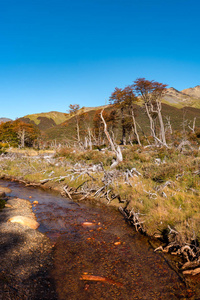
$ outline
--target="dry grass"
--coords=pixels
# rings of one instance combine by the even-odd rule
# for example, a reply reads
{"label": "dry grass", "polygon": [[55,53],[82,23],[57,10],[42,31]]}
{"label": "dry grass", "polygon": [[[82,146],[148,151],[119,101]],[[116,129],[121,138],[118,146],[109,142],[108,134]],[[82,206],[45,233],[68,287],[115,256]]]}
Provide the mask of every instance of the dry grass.
{"label": "dry grass", "polygon": [[[114,194],[119,194],[121,199],[129,202],[128,209],[134,208],[134,211],[141,213],[141,218],[144,222],[144,226],[148,234],[152,235],[157,232],[166,230],[168,225],[177,229],[187,238],[193,236],[200,239],[200,229],[199,225],[200,215],[200,189],[199,182],[200,160],[199,154],[194,153],[183,153],[176,152],[173,148],[166,152],[166,149],[154,149],[148,150],[134,146],[125,148],[123,152],[124,160],[118,167],[118,175],[109,187]],[[30,151],[27,156],[21,155],[24,151],[17,151],[18,155],[14,160],[4,159],[0,161],[1,175],[6,174],[36,182],[48,178],[55,178],[69,174],[71,169],[78,164],[84,166],[89,166],[102,162],[106,171],[109,167],[113,158],[112,152],[90,151],[79,151],[67,148],[59,150],[51,163],[41,157],[34,160],[35,151]],[[76,175],[66,177],[61,183],[53,181],[54,185],[65,184],[76,189],[78,186],[87,181],[87,187],[90,188],[102,185],[103,172],[91,174],[96,179],[95,181],[86,174],[80,176]],[[126,169],[134,168],[141,173],[141,177],[135,174],[126,181],[125,176]],[[119,207],[119,202],[116,198],[111,204]]]}

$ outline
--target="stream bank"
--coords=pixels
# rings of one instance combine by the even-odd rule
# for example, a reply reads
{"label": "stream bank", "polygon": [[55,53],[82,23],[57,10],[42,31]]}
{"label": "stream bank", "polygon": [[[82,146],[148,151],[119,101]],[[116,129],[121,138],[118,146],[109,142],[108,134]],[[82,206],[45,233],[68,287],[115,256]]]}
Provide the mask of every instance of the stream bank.
{"label": "stream bank", "polygon": [[37,230],[32,229],[26,226],[22,226],[21,224],[8,222],[10,218],[17,215],[34,218],[30,201],[13,197],[9,199],[8,198],[6,206],[0,213],[0,292],[0,299],[5,300],[9,299],[17,300],[30,299],[34,300],[39,299],[57,299],[55,288],[52,278],[50,276],[50,271],[53,267],[52,250],[52,245],[48,238],[43,234]]}
{"label": "stream bank", "polygon": [[[11,248],[6,255],[2,255],[7,276],[4,280],[4,296],[10,293],[11,297],[1,299],[83,299],[97,299],[164,299],[199,299],[193,289],[186,288],[177,273],[170,268],[163,256],[158,253],[154,253],[148,242],[148,239],[134,232],[132,228],[125,223],[122,216],[111,208],[104,206],[97,207],[91,205],[87,206],[75,203],[59,196],[13,182],[1,182],[0,184],[9,187],[13,190],[8,201],[12,208],[7,208],[2,212],[6,215],[1,218],[3,227],[12,227],[6,236],[10,238],[7,242],[7,250]],[[38,200],[39,204],[32,207],[41,225],[39,229],[42,233],[37,230],[24,229],[21,225],[5,222],[6,219],[14,214],[18,214],[26,211],[24,207],[28,205],[30,214],[30,202],[33,203]],[[26,268],[24,270],[18,269],[19,263]],[[19,195],[30,201],[18,199]],[[6,268],[6,262],[9,258],[11,260]],[[20,250],[20,255],[16,257],[16,252]],[[12,230],[14,230],[15,239],[13,239]],[[16,208],[21,203],[23,208]],[[20,241],[20,233],[24,238]],[[30,271],[25,271],[28,265]],[[11,282],[6,284],[7,279]],[[13,273],[13,266],[16,271]],[[52,253],[52,244],[54,245]]]}

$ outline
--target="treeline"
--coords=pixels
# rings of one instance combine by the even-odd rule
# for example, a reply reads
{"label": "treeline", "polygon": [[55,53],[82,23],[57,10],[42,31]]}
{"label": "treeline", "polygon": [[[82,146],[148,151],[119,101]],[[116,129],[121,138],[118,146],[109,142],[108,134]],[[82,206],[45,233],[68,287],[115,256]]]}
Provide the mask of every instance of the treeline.
{"label": "treeline", "polygon": [[[194,116],[194,112],[190,112],[190,119],[187,120],[186,109],[180,110],[176,108],[165,105],[165,114],[163,115],[162,106],[163,108],[162,100],[165,94],[167,85],[154,81],[150,81],[143,78],[139,78],[129,85],[124,88],[115,88],[109,99],[109,105],[103,109],[103,117],[106,123],[107,129],[114,142],[121,145],[132,144],[144,145],[153,144],[157,146],[163,146],[168,147],[168,143],[181,140],[183,138],[187,138],[195,140],[199,135],[197,125],[199,122],[199,117]],[[67,135],[70,141],[75,141],[86,148],[92,145],[102,145],[108,142],[107,140],[104,128],[104,124],[101,116],[102,108],[92,112],[84,112],[84,108],[80,109],[79,105],[75,104],[69,107],[69,111],[73,118],[66,122],[66,128],[70,130]]]}
{"label": "treeline", "polygon": [[6,147],[10,146],[15,147],[23,147],[21,148],[28,147],[32,147],[36,143],[37,139],[40,135],[40,131],[39,130],[36,126],[32,124],[28,124],[19,120],[14,120],[16,121],[10,121],[3,123],[0,124],[0,137],[1,147]]}
{"label": "treeline", "polygon": [[[150,81],[143,78],[138,78],[133,83],[122,88],[116,87],[109,99],[109,104],[103,108],[87,111],[84,107],[80,108],[79,104],[70,104],[68,111],[69,120],[57,126],[52,119],[45,118],[46,124],[42,130],[39,125],[35,125],[28,119],[18,120],[0,124],[0,142],[10,146],[21,147],[32,147],[43,148],[65,144],[72,146],[75,144],[85,149],[92,149],[95,147],[103,147],[108,144],[108,140],[105,131],[104,119],[109,134],[114,143],[123,145],[130,144],[137,144],[140,146],[152,145],[168,147],[171,142],[180,143],[183,138],[198,142],[200,134],[198,127],[200,124],[200,110],[187,108],[180,110],[177,108],[161,103],[166,91],[166,85],[155,81]],[[185,113],[188,109],[188,115]]]}

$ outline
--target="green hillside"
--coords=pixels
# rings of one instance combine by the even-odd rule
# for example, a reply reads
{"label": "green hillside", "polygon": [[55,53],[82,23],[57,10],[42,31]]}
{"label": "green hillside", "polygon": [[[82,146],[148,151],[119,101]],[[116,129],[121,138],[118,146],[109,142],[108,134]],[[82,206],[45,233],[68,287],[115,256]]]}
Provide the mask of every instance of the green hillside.
{"label": "green hillside", "polygon": [[65,121],[66,121],[67,117],[67,114],[65,113],[55,111],[51,111],[51,112],[42,113],[27,115],[22,118],[25,118],[30,119],[32,121],[37,125],[39,125],[41,121],[40,117],[44,118],[51,119],[55,122],[56,125],[60,124]]}
{"label": "green hillside", "polygon": [[[43,138],[50,141],[55,139],[60,142],[69,141],[76,141],[77,134],[76,123],[76,116],[65,113],[53,111],[52,112],[27,115],[19,119],[27,123],[36,124],[43,134]],[[162,106],[162,113],[165,125],[167,124],[167,120],[170,116],[170,121],[173,131],[182,131],[183,127],[183,120],[186,125],[185,129],[189,131],[188,125],[192,126],[192,123],[195,117],[196,119],[196,127],[200,127],[200,109],[189,106],[190,107],[182,107],[176,103],[166,104],[164,99]],[[94,107],[84,107],[79,110],[78,114],[80,119],[79,123],[80,129],[80,135],[82,139],[86,134],[89,127],[92,132],[94,131],[94,119],[98,117],[101,110],[104,108],[105,113],[109,114],[114,108],[111,104],[106,106]],[[136,111],[136,120],[138,124],[138,130],[141,137],[145,134],[146,136],[150,135],[149,121],[142,105],[139,100],[138,104],[140,105],[135,105]],[[119,140],[121,139],[121,130],[120,111],[118,110],[117,116],[118,114],[117,124],[114,130],[115,137]],[[129,137],[127,132],[127,139]]]}
{"label": "green hillside", "polygon": [[[35,124],[41,131],[45,131],[56,126],[61,124],[74,117],[73,116],[67,113],[65,113],[54,111],[50,111],[52,112],[40,113],[27,115],[18,119],[26,123],[28,123]],[[79,110],[79,114],[86,113],[93,110],[102,108],[105,106],[102,106],[98,107],[83,107]]]}
{"label": "green hillside", "polygon": [[[195,117],[196,119],[196,127],[200,127],[200,109],[195,108],[191,107],[185,107],[180,109],[163,103],[162,106],[162,112],[165,125],[167,122],[167,117],[171,117],[170,118],[171,125],[173,130],[181,131],[183,128],[182,122],[184,121],[191,126]],[[55,139],[58,141],[70,140],[72,141],[76,139],[76,120],[74,116],[73,116],[61,124],[48,129],[45,131],[46,137],[49,141]],[[135,105],[136,111],[136,120],[138,124],[138,131],[142,137],[144,133],[148,136],[150,134],[149,125],[149,121],[142,106]],[[94,125],[94,118],[96,113],[100,113],[101,109],[97,106],[95,109],[87,111],[84,115],[84,120],[80,120],[80,135],[83,137],[85,134],[88,127],[93,129]],[[115,130],[116,135],[117,139],[120,139],[121,133],[121,127],[120,120],[118,120],[117,128]],[[109,113],[113,108],[113,106],[107,106],[104,111]],[[189,128],[186,124],[186,130]]]}

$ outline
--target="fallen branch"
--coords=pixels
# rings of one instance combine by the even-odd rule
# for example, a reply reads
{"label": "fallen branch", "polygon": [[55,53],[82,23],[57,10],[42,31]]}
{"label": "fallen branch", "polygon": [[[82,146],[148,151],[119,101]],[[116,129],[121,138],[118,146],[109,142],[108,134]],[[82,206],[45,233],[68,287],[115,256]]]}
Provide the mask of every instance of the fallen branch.
{"label": "fallen branch", "polygon": [[67,185],[63,187],[64,192],[66,193],[68,197],[72,200],[71,194],[70,194],[68,190],[67,191],[68,186]]}
{"label": "fallen branch", "polygon": [[145,231],[142,224],[145,222],[143,221],[141,221],[139,217],[141,215],[138,211],[138,213],[134,212],[134,210],[129,211],[125,208],[122,208],[120,205],[119,210],[121,212],[125,219],[127,221],[132,225],[134,226],[136,231],[138,232],[138,231],[144,234],[145,234]]}
{"label": "fallen branch", "polygon": [[182,257],[183,261],[185,261],[186,262],[182,265],[181,270],[182,271],[184,275],[195,275],[199,273],[200,273],[200,248],[196,245],[193,244],[195,243],[189,244],[185,242],[184,242],[182,237],[179,232],[172,228],[168,225],[168,231],[169,229],[168,236],[169,241],[168,245],[164,246],[160,246],[153,251],[157,251],[160,250],[163,252],[168,252],[174,255],[178,255]]}

